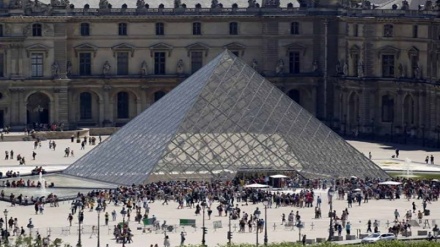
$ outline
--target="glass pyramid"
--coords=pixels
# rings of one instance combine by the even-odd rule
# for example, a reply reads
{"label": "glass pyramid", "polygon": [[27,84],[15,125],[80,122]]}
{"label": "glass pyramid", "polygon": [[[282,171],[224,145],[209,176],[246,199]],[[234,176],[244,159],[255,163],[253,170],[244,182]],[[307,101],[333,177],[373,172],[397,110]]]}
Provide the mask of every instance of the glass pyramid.
{"label": "glass pyramid", "polygon": [[162,180],[194,180],[231,177],[241,170],[249,171],[262,169],[281,170],[294,170],[306,178],[365,177],[389,177],[386,173],[273,85],[228,50],[218,56],[156,103],[138,116],[101,144],[66,169],[65,174],[118,184],[128,185]]}

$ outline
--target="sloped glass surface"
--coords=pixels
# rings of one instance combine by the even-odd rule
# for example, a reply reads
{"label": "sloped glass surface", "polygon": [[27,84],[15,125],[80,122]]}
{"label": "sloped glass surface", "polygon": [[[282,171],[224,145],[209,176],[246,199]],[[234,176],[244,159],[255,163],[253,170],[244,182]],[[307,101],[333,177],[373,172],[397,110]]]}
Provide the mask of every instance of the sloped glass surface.
{"label": "sloped glass surface", "polygon": [[187,179],[231,178],[238,170],[266,169],[293,170],[308,178],[331,177],[349,177],[355,175],[359,177],[389,177],[386,173],[323,124],[241,60],[226,50],[203,68],[182,83],[165,97],[137,117],[106,141],[64,171],[68,174],[121,184],[141,183],[149,181]]}

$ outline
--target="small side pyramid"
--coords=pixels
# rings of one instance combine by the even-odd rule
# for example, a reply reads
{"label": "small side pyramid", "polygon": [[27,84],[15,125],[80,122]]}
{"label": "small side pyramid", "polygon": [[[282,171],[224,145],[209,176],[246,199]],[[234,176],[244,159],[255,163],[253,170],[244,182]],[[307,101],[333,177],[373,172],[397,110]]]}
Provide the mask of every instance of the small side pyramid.
{"label": "small side pyramid", "polygon": [[191,180],[217,178],[234,175],[237,171],[265,169],[288,171],[295,171],[307,178],[366,177],[388,178],[385,172],[335,133],[296,103],[245,63],[226,50],[156,103],[138,116],[105,141],[66,169],[63,173],[90,179],[125,185],[136,184],[161,180]]}

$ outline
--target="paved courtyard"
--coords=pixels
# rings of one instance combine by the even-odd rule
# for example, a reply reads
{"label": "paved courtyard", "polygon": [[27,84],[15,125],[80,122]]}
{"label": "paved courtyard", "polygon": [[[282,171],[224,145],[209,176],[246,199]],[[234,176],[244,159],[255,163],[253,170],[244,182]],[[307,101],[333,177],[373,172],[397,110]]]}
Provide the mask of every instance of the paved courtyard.
{"label": "paved courtyard", "polygon": [[[20,153],[26,157],[26,166],[19,166],[17,160],[0,160],[0,171],[19,170],[23,174],[28,173],[36,166],[42,165],[46,170],[62,170],[94,147],[86,145],[85,150],[80,150],[80,144],[72,143],[68,140],[55,140],[57,144],[56,152],[48,149],[48,141],[42,141],[42,147],[36,149],[37,155],[36,161],[32,160],[33,142],[0,142],[0,155],[6,150],[14,150],[15,156]],[[72,227],[68,227],[67,217],[70,210],[70,202],[61,202],[59,207],[54,208],[47,205],[44,215],[35,215],[33,207],[12,206],[8,203],[0,202],[0,210],[9,209],[8,217],[18,217],[19,226],[26,226],[31,217],[35,226],[33,234],[37,231],[44,236],[50,234],[52,239],[59,237],[72,244],[76,245],[78,238],[78,226],[76,217]],[[281,207],[277,209],[273,208],[267,209],[268,229],[268,242],[297,241],[300,237],[298,228],[284,227],[281,223],[281,216],[284,212],[287,216],[292,211],[299,211],[305,224],[305,228],[301,230],[301,234],[306,234],[307,238],[328,237],[329,218],[326,217],[329,209],[326,191],[319,190],[315,193],[323,198],[322,208],[323,218],[314,220],[314,208]],[[187,235],[186,244],[201,244],[202,232],[202,216],[195,216],[194,209],[187,208],[178,210],[176,203],[172,202],[168,205],[163,205],[158,201],[150,205],[150,215],[154,215],[161,221],[166,220],[168,225],[175,226],[176,230],[168,233],[173,247],[180,244],[180,232],[185,231]],[[380,230],[386,231],[388,222],[393,221],[393,210],[398,209],[402,215],[411,208],[411,202],[415,201],[418,208],[422,208],[421,201],[400,199],[395,201],[381,200],[370,200],[368,204],[356,205],[349,209],[349,220],[352,225],[352,234],[356,234],[358,229],[365,233],[368,219],[376,219],[380,221]],[[208,231],[206,239],[208,245],[225,244],[227,240],[228,217],[218,217],[215,209],[211,220],[205,220]],[[417,170],[435,170],[437,165],[423,165],[424,157],[431,154],[440,160],[440,152],[399,146],[401,160],[394,161],[399,164],[407,157],[416,162]],[[351,141],[350,143],[367,156],[372,151],[373,159],[378,163],[385,160],[389,160],[394,153],[395,147],[379,144]],[[146,246],[157,243],[163,247],[164,233],[160,231],[143,233],[137,228],[142,226],[132,221],[130,226],[134,234],[134,242],[126,246]],[[113,241],[112,230],[114,224],[122,221],[120,211],[122,207],[111,205],[107,210],[110,214],[114,208],[118,213],[116,222],[110,221],[109,226],[103,226],[105,216],[101,213],[101,246],[121,246]],[[84,232],[82,236],[83,246],[96,246],[97,240],[96,230],[92,232],[92,226],[97,225],[97,213],[86,210],[85,215]],[[233,243],[256,243],[256,232],[238,233],[238,221],[232,222]],[[427,207],[431,210],[431,215],[426,217],[432,228],[433,220],[440,223],[440,217],[439,202],[434,202]],[[196,219],[197,228],[187,227],[183,228],[178,226],[179,219]],[[243,212],[252,213],[258,206],[264,215],[263,205],[242,205],[238,203]],[[348,206],[345,201],[334,200],[333,207],[339,213]],[[64,158],[64,150],[67,146],[74,150],[75,157]],[[222,228],[214,230],[213,223],[220,220]],[[413,226],[414,233],[423,228],[424,224],[420,226]],[[264,232],[259,235],[259,243],[263,244]]]}

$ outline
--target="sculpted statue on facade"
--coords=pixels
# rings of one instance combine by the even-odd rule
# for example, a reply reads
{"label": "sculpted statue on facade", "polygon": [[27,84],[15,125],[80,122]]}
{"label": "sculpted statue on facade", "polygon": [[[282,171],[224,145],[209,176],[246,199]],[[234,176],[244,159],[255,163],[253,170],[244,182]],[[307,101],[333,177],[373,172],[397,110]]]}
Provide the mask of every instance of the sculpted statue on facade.
{"label": "sculpted statue on facade", "polygon": [[312,64],[312,71],[314,72],[318,72],[319,70],[319,64],[317,60],[314,60]]}
{"label": "sculpted statue on facade", "polygon": [[72,65],[73,64],[69,61],[67,61],[66,64],[66,75],[69,76],[71,75]]}
{"label": "sculpted statue on facade", "polygon": [[211,3],[211,8],[216,8],[218,5],[218,0],[212,0]]}
{"label": "sculpted statue on facade", "polygon": [[252,8],[256,7],[256,0],[248,0],[248,8]]}
{"label": "sculpted statue on facade", "polygon": [[258,61],[255,59],[253,59],[252,62],[251,67],[256,71],[258,71]]}
{"label": "sculpted statue on facade", "polygon": [[176,71],[178,75],[180,75],[184,74],[184,64],[182,59],[180,59],[177,64],[177,69]]}
{"label": "sculpted statue on facade", "polygon": [[57,62],[56,61],[52,64],[51,68],[52,74],[52,76],[54,79],[59,78],[59,66]]}
{"label": "sculpted statue on facade", "polygon": [[277,63],[276,70],[276,74],[279,75],[283,73],[284,67],[284,63],[283,59],[279,59]]}
{"label": "sculpted statue on facade", "polygon": [[414,78],[419,79],[420,79],[421,75],[419,74],[421,74],[420,67],[417,63],[414,69]]}
{"label": "sculpted statue on facade", "polygon": [[339,60],[336,65],[336,74],[339,75],[342,73],[341,64]]}
{"label": "sculpted statue on facade", "polygon": [[362,60],[361,60],[358,65],[357,71],[358,77],[363,77],[364,75],[364,68],[363,68],[364,66]]}
{"label": "sculpted statue on facade", "polygon": [[140,70],[141,76],[147,76],[148,74],[148,66],[146,62],[147,61],[143,61],[141,65],[141,72]]}
{"label": "sculpted statue on facade", "polygon": [[136,5],[138,10],[139,9],[145,8],[145,1],[143,0],[137,0]]}
{"label": "sculpted statue on facade", "polygon": [[181,6],[181,0],[174,0],[174,8],[180,8]]}
{"label": "sculpted statue on facade", "polygon": [[111,66],[109,62],[107,61],[106,61],[103,66],[102,73],[104,76],[108,75],[111,69]]}
{"label": "sculpted statue on facade", "polygon": [[345,76],[348,76],[348,70],[349,70],[347,62],[345,62],[343,66],[343,71],[342,71]]}
{"label": "sculpted statue on facade", "polygon": [[106,0],[100,0],[99,3],[99,9],[108,9],[109,2]]}

